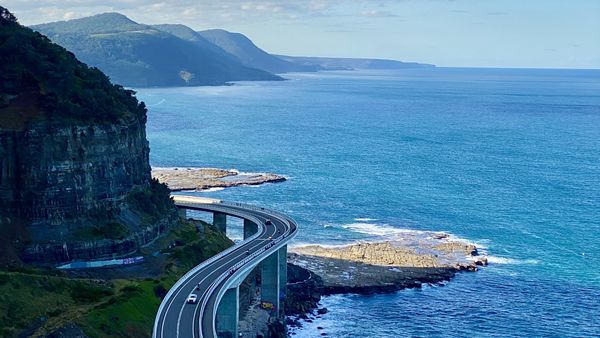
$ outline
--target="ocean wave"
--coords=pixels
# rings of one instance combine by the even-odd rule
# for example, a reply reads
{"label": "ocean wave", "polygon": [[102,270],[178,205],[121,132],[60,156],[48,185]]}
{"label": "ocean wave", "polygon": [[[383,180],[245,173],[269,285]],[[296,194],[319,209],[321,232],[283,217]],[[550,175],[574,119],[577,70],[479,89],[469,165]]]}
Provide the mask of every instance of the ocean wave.
{"label": "ocean wave", "polygon": [[538,264],[539,262],[538,260],[534,259],[517,259],[504,257],[492,256],[488,256],[487,259],[488,259],[488,263],[495,264],[519,265],[523,265],[524,264],[529,265]]}
{"label": "ocean wave", "polygon": [[354,221],[363,222],[369,222],[376,221],[379,219],[369,218],[354,218]]}
{"label": "ocean wave", "polygon": [[352,244],[354,243],[333,244],[331,243],[320,243],[322,242],[317,243],[301,242],[296,242],[294,241],[289,244],[288,245],[289,248],[298,248],[318,245],[319,247],[328,248],[342,248]]}
{"label": "ocean wave", "polygon": [[164,98],[159,101],[159,102],[151,104],[146,104],[146,106],[150,107],[154,107],[162,104],[166,102],[166,101]]}
{"label": "ocean wave", "polygon": [[428,242],[434,241],[439,242],[460,242],[466,244],[474,245],[478,250],[481,255],[488,256],[487,246],[468,239],[462,238],[447,232],[439,231],[419,230],[400,228],[387,224],[383,224],[364,222],[339,225],[339,227],[355,232],[364,234],[370,236],[369,240],[377,241],[382,239],[395,242],[418,247],[423,241]]}
{"label": "ocean wave", "polygon": [[221,191],[225,189],[224,187],[214,187],[210,188],[201,190],[201,192],[212,192]]}
{"label": "ocean wave", "polygon": [[433,232],[424,231],[408,229],[403,229],[394,227],[388,224],[381,224],[362,222],[360,223],[353,223],[341,225],[342,228],[347,229],[352,231],[369,235],[384,237],[388,238],[393,239],[393,237],[408,234],[432,234]]}

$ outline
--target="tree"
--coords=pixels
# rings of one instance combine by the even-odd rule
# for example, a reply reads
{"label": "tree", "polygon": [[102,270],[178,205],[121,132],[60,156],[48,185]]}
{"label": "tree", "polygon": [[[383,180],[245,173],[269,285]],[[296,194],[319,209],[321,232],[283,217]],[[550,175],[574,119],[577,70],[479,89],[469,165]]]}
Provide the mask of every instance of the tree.
{"label": "tree", "polygon": [[13,23],[17,23],[17,20],[15,16],[7,9],[1,6],[0,7],[0,24],[4,25],[7,24]]}

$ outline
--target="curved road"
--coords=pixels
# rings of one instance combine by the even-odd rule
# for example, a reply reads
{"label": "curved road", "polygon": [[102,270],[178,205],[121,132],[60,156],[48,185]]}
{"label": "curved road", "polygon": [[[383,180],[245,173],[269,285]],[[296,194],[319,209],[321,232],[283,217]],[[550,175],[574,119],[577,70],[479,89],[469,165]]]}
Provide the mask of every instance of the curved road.
{"label": "curved road", "polygon": [[[227,288],[233,285],[235,279],[256,266],[259,262],[285,245],[296,235],[297,225],[293,220],[282,214],[262,208],[238,203],[230,203],[212,199],[178,195],[174,195],[175,204],[181,208],[212,212],[218,212],[252,221],[258,225],[258,232],[240,243],[212,257],[188,272],[174,285],[162,301],[156,317],[153,332],[154,338],[178,337],[187,338],[216,337],[215,322],[218,304]],[[192,293],[198,294],[198,301],[194,304],[187,304],[186,299]],[[269,218],[272,224],[265,224]],[[250,256],[245,252],[250,250]]]}

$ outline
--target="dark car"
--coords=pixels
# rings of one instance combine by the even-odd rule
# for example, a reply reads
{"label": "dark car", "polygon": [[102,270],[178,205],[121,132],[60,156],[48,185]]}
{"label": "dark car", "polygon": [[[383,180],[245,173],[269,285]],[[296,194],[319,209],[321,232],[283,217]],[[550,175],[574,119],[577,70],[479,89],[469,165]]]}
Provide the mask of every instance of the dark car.
{"label": "dark car", "polygon": [[272,225],[273,224],[271,220],[269,219],[268,218],[265,222],[266,225]]}

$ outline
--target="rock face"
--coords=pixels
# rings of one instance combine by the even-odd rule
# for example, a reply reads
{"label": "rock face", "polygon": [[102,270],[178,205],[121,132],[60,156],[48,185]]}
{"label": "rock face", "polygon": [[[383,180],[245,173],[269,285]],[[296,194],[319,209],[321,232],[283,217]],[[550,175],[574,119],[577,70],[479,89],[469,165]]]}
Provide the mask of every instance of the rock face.
{"label": "rock face", "polygon": [[50,264],[78,259],[88,260],[128,254],[154,239],[173,223],[177,216],[167,188],[150,179],[149,148],[145,133],[146,111],[144,104],[137,101],[132,92],[112,83],[103,73],[78,61],[73,54],[52,43],[45,37],[19,24],[5,9],[0,7],[3,14],[0,18],[0,234],[0,264],[26,262]]}
{"label": "rock face", "polygon": [[150,169],[148,163],[149,148],[146,140],[144,125],[140,120],[116,125],[75,125],[60,127],[43,124],[34,125],[24,131],[0,131],[0,150],[2,157],[0,164],[0,203],[14,214],[30,220],[32,228],[32,241],[48,237],[48,232],[64,236],[68,230],[64,228],[64,222],[95,209],[103,210],[116,208],[130,190],[135,186],[146,184],[150,179]]}
{"label": "rock face", "polygon": [[316,274],[300,266],[288,263],[287,266],[287,275],[288,279],[287,286],[287,291],[285,301],[285,315],[299,315],[307,313],[311,311],[317,307],[321,297],[321,292],[323,285],[323,280]]}
{"label": "rock face", "polygon": [[[13,240],[27,243],[22,255],[25,262],[62,262],[74,259],[90,259],[130,253],[165,231],[176,218],[172,215],[165,215],[164,219],[144,224],[137,213],[131,211],[125,199],[134,188],[146,187],[151,179],[148,159],[149,149],[145,134],[144,120],[133,120],[110,125],[79,125],[59,126],[43,123],[36,123],[22,131],[0,130],[0,201],[3,217],[0,222],[7,227],[25,224],[24,236]],[[116,239],[104,239],[100,233],[91,240],[82,235],[80,230],[88,226],[94,227],[96,223],[110,222],[122,223],[128,236]]]}

